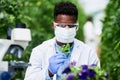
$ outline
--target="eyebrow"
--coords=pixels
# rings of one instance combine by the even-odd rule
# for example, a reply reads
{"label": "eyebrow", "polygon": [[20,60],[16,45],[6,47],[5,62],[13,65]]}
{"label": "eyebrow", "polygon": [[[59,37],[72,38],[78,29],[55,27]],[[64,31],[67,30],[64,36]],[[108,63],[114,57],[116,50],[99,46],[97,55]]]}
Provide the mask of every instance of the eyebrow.
{"label": "eyebrow", "polygon": [[53,23],[57,25],[58,24],[70,25],[78,25],[78,23],[68,23],[70,24],[66,23],[59,23],[55,22]]}

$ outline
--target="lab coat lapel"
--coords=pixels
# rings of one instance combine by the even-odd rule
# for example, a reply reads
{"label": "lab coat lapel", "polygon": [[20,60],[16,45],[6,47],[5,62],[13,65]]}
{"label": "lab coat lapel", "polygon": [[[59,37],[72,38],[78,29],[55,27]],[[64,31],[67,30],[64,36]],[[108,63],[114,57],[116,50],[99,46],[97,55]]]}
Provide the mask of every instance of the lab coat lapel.
{"label": "lab coat lapel", "polygon": [[49,46],[49,51],[48,49],[49,53],[48,51],[49,54],[48,57],[50,57],[56,53],[55,48],[55,39],[53,38]]}
{"label": "lab coat lapel", "polygon": [[74,47],[72,52],[70,62],[74,62],[73,61],[77,62],[79,57],[78,53],[79,55],[78,47]]}
{"label": "lab coat lapel", "polygon": [[[82,48],[80,44],[75,40],[74,42],[74,46],[71,56],[70,62],[76,61],[74,62],[78,63],[80,55],[82,51]],[[76,65],[77,65],[77,64],[76,63]]]}

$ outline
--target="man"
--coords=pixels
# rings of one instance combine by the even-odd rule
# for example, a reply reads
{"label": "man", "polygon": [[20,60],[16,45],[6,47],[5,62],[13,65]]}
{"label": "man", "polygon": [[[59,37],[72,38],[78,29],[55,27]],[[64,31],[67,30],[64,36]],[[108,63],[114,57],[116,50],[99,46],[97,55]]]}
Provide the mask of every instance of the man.
{"label": "man", "polygon": [[97,51],[98,40],[96,39],[95,28],[94,24],[93,23],[93,18],[90,16],[89,16],[85,24],[83,29],[84,31],[85,43],[91,47],[92,48],[96,50]]}
{"label": "man", "polygon": [[[55,34],[55,38],[48,40],[44,42],[40,45],[34,48],[31,55],[30,60],[30,64],[32,65],[28,67],[26,73],[25,80],[60,80],[60,76],[63,70],[69,63],[74,61],[76,62],[76,66],[80,66],[84,64],[89,65],[94,64],[99,65],[99,60],[95,52],[82,42],[74,38],[75,37],[78,26],[77,22],[78,12],[77,8],[76,7],[73,3],[67,2],[61,2],[57,4],[54,9],[54,17],[53,26]],[[61,46],[66,44],[70,44],[69,52],[70,53],[66,54],[60,51]]]}

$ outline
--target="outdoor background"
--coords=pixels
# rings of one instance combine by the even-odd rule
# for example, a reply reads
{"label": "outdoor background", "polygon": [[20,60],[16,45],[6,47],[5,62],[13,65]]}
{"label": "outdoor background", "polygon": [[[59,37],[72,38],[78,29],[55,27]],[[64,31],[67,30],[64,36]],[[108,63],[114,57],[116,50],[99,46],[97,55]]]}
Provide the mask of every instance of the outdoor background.
{"label": "outdoor background", "polygon": [[[88,16],[90,15],[94,17],[96,19],[95,15],[99,12],[90,13],[86,13],[86,12],[78,0],[35,0],[37,1],[31,0],[0,0],[0,39],[6,39],[7,37],[7,31],[8,27],[13,28],[15,28],[15,25],[18,23],[25,23],[27,28],[31,30],[32,35],[32,40],[26,50],[24,51],[21,59],[16,59],[16,60],[28,62],[31,52],[32,48],[42,43],[42,42],[51,38],[54,37],[54,33],[52,27],[51,29],[51,24],[53,20],[53,9],[55,4],[61,1],[70,1],[74,3],[75,3],[78,8],[79,12],[78,20],[79,24],[79,30],[78,30],[76,38],[77,38],[80,40],[84,41],[83,30],[83,26],[85,23]],[[105,69],[108,72],[109,76],[109,80],[120,80],[120,38],[120,0],[110,0],[102,12],[104,13],[104,17],[103,18],[99,20],[102,24],[102,27],[101,34],[99,34],[100,39],[99,48],[99,52],[98,54],[101,61],[101,68]],[[21,80],[23,80],[25,72],[25,69],[22,73],[16,72],[17,73],[13,80],[16,80],[17,78]]]}

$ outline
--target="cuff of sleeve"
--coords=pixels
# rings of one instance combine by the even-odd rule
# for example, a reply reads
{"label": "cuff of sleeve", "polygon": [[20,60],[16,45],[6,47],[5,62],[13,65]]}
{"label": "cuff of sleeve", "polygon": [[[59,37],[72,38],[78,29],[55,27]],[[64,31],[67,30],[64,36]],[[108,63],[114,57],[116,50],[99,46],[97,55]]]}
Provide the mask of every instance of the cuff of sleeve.
{"label": "cuff of sleeve", "polygon": [[46,70],[46,79],[44,80],[53,80],[53,77],[50,77],[48,73],[48,70]]}

